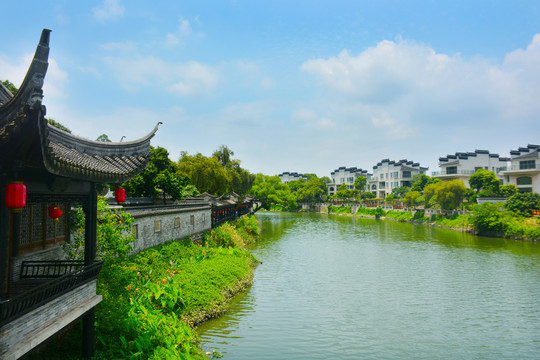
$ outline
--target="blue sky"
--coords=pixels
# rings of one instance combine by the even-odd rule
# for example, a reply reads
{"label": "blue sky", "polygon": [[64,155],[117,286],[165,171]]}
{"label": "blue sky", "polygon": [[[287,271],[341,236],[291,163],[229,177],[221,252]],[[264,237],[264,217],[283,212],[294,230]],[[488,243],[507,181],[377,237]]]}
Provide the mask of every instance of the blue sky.
{"label": "blue sky", "polygon": [[123,136],[132,141],[147,134],[158,121],[164,122],[151,144],[165,147],[176,161],[181,151],[208,155],[225,143],[248,170],[273,175],[287,170],[326,176],[340,166],[354,166],[370,170],[383,158],[412,160],[437,172],[438,157],[461,151],[488,150],[506,157],[516,147],[540,143],[540,1],[316,1],[141,1],[114,0],[82,1],[20,1],[2,4],[4,31],[0,32],[0,79],[21,84],[43,28],[52,29],[50,63],[44,86],[46,114],[69,127],[76,134],[93,140],[104,132],[115,142]]}

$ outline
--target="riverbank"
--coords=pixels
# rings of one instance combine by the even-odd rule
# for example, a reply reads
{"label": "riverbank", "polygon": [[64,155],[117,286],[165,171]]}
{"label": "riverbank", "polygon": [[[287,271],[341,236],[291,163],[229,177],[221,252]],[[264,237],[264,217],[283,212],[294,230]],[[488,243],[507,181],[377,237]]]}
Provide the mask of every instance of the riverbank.
{"label": "riverbank", "polygon": [[[188,238],[181,242],[174,241],[149,249],[130,257],[105,264],[98,280],[98,292],[104,299],[96,308],[96,359],[209,359],[200,348],[195,326],[210,318],[219,316],[225,312],[232,297],[248,288],[252,282],[254,269],[259,262],[242,247],[248,242],[255,241],[258,235],[257,219],[251,217],[243,217],[233,224],[227,223],[203,235],[200,244],[195,244]],[[55,338],[44,348],[31,355],[30,359],[80,359],[81,328],[78,323],[67,332]]]}
{"label": "riverbank", "polygon": [[[424,211],[419,210],[414,212],[408,211],[400,211],[390,210],[385,212],[382,208],[359,208],[356,213],[351,213],[351,206],[329,206],[329,213],[340,215],[344,215],[401,222],[405,222],[413,224],[419,224],[462,232],[466,232],[481,236],[496,237],[535,242],[540,242],[540,225],[537,219],[532,218],[515,217],[499,212],[493,211],[488,214],[483,216],[488,218],[490,223],[486,229],[482,228],[478,229],[475,225],[475,212],[469,212],[464,215],[455,213],[449,216],[441,214],[428,216],[424,216]],[[498,228],[504,231],[494,231],[494,229]]]}

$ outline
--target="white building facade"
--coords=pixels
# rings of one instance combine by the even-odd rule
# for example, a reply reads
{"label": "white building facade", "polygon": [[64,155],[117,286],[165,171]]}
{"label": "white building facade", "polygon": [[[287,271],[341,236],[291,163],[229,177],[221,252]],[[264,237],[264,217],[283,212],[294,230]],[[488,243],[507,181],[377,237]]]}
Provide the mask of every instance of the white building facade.
{"label": "white building facade", "polygon": [[348,189],[354,189],[354,183],[358,177],[362,176],[367,178],[372,175],[367,172],[367,171],[360,168],[354,167],[348,168],[343,166],[331,172],[331,177],[332,183],[327,184],[328,190],[328,195],[335,195],[342,184],[346,184]]}
{"label": "white building facade", "polygon": [[369,191],[376,195],[379,198],[385,198],[388,194],[392,193],[392,190],[398,187],[405,186],[409,187],[412,186],[412,180],[415,175],[425,174],[428,168],[419,166],[420,164],[406,159],[395,161],[387,159],[384,159],[373,167],[373,176],[368,179],[368,185]]}
{"label": "white building facade", "polygon": [[455,155],[449,155],[439,158],[439,163],[440,171],[436,172],[432,172],[432,176],[444,180],[459,180],[463,181],[466,187],[470,188],[469,181],[470,176],[480,169],[490,170],[494,172],[500,180],[503,180],[502,172],[506,170],[511,158],[501,157],[497,154],[490,154],[488,150],[476,150],[473,152],[456,152]]}
{"label": "white building facade", "polygon": [[284,173],[278,175],[282,183],[286,184],[291,181],[303,179],[307,180],[308,178],[306,175],[297,173],[298,172],[282,172]]}
{"label": "white building facade", "polygon": [[540,145],[529,145],[526,147],[521,147],[510,152],[511,156],[511,166],[505,171],[501,172],[504,184],[512,184],[516,186],[519,192],[529,192],[540,193]]}

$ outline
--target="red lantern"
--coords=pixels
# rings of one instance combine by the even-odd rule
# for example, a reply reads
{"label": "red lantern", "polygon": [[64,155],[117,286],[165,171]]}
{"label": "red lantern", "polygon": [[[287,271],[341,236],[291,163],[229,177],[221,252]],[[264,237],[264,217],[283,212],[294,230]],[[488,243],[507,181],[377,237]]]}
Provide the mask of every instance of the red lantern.
{"label": "red lantern", "polygon": [[115,199],[117,203],[124,203],[126,199],[126,195],[125,190],[124,188],[117,188],[115,191]]}
{"label": "red lantern", "polygon": [[27,191],[25,185],[21,183],[11,183],[6,186],[5,197],[5,203],[7,207],[15,212],[19,212],[25,207],[26,203],[26,197]]}
{"label": "red lantern", "polygon": [[59,222],[59,218],[61,217],[63,213],[60,207],[58,206],[49,206],[48,209],[48,214],[55,222]]}

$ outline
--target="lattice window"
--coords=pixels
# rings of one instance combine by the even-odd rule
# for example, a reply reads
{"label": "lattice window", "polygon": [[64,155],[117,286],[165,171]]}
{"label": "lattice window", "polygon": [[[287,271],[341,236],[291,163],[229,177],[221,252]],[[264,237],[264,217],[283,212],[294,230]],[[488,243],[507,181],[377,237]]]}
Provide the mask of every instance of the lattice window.
{"label": "lattice window", "polygon": [[64,241],[66,237],[67,221],[67,204],[54,204],[61,207],[63,214],[59,222],[55,223],[48,215],[47,207],[53,204],[43,203],[29,203],[22,211],[19,217],[20,235],[18,241],[18,245],[19,252],[23,252],[46,247],[46,246]]}

